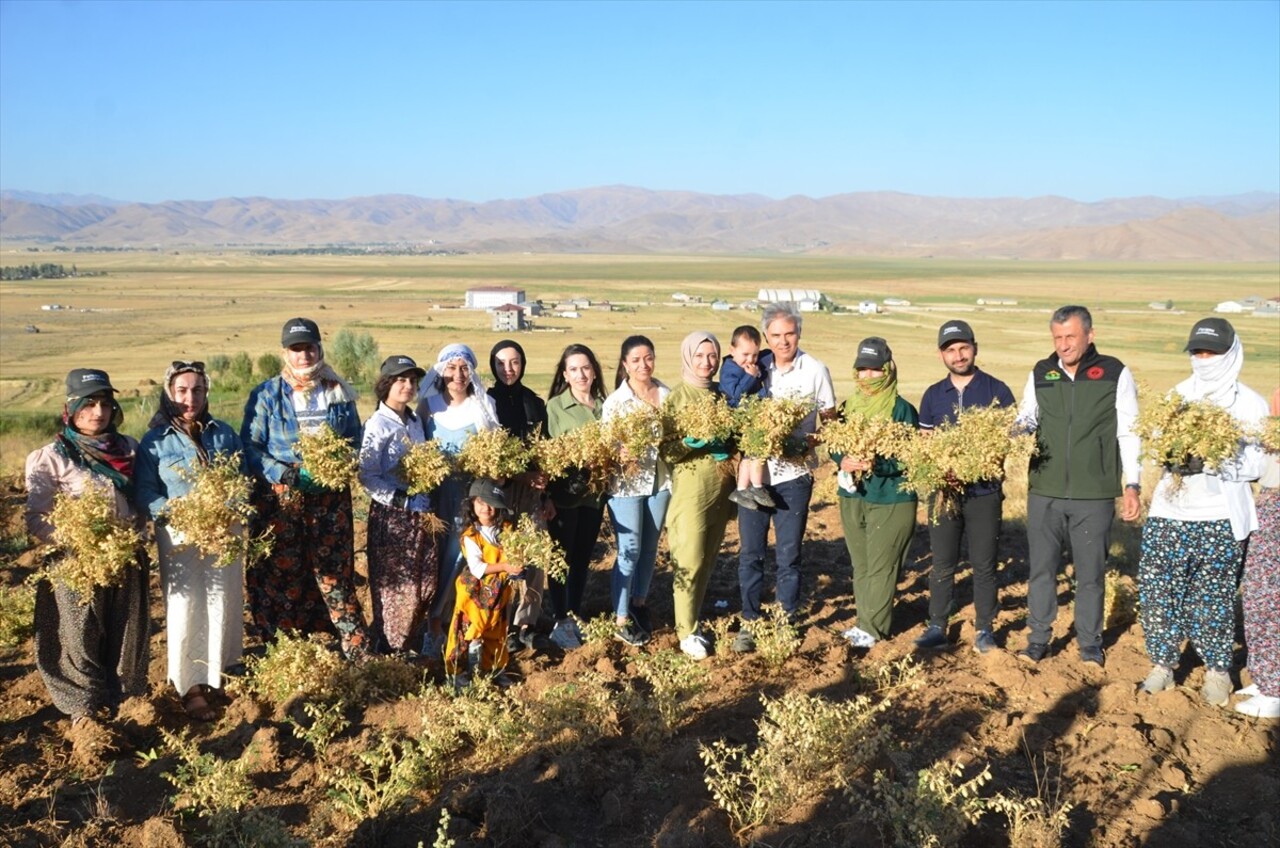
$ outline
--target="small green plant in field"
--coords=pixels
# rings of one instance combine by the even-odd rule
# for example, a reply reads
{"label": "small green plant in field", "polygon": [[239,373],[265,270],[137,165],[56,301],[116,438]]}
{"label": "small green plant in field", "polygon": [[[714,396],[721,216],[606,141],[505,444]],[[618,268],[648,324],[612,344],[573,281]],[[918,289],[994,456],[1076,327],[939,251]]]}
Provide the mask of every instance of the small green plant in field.
{"label": "small green plant in field", "polygon": [[530,738],[547,743],[554,750],[567,750],[588,745],[616,730],[617,718],[612,694],[601,677],[594,673],[586,673],[574,680],[544,690],[537,699],[527,705]]}
{"label": "small green plant in field", "polygon": [[1133,579],[1114,570],[1108,570],[1105,576],[1104,591],[1104,628],[1126,627],[1137,620],[1138,610],[1138,595]]}
{"label": "small green plant in field", "polygon": [[890,705],[887,699],[874,703],[865,695],[836,703],[794,691],[774,701],[762,695],[766,714],[758,721],[758,746],[750,753],[746,746],[730,746],[722,740],[700,747],[700,756],[706,769],[704,780],[717,804],[726,811],[738,835],[773,819],[799,799],[831,787],[843,787],[886,746],[890,730],[876,719]]}
{"label": "small green plant in field", "polygon": [[622,705],[635,726],[635,736],[643,746],[653,746],[672,736],[691,708],[691,699],[705,689],[707,674],[705,668],[679,652],[664,650],[649,654],[642,654],[636,660],[637,675],[648,685],[642,688],[634,679],[622,695]]}
{"label": "small green plant in field", "polygon": [[1036,796],[1028,797],[1020,793],[999,793],[985,800],[987,809],[1004,815],[1009,822],[1009,843],[1012,848],[1059,848],[1062,844],[1073,805],[1062,798],[1062,787],[1060,771],[1056,782],[1051,782],[1047,755],[1038,766],[1035,757],[1027,748],[1036,787]]}
{"label": "small green plant in field", "polygon": [[345,704],[341,702],[331,704],[306,703],[303,707],[304,712],[312,719],[310,726],[305,725],[290,716],[287,720],[293,725],[294,736],[310,745],[320,760],[326,759],[329,746],[333,739],[351,726],[345,715]]}
{"label": "small green plant in field", "polygon": [[344,673],[344,660],[332,647],[332,637],[316,634],[306,637],[281,631],[267,646],[266,651],[261,657],[247,657],[245,663],[246,675],[232,684],[235,688],[244,690],[275,706],[279,706],[296,696],[305,696],[308,700],[335,701],[341,696]]}
{"label": "small green plant in field", "polygon": [[193,812],[203,818],[222,811],[240,811],[250,802],[254,790],[249,779],[249,763],[247,759],[223,760],[211,753],[201,753],[197,743],[185,733],[175,735],[161,728],[160,733],[168,751],[177,757],[178,763],[174,772],[168,772],[163,775],[177,790],[174,800],[175,808],[182,812]]}
{"label": "small green plant in field", "polygon": [[356,821],[372,819],[401,808],[411,800],[412,793],[421,786],[436,785],[441,775],[439,769],[442,763],[431,763],[422,745],[411,739],[397,739],[384,733],[375,747],[357,752],[355,756],[357,764],[354,768],[335,766],[329,780],[328,796],[338,810]]}
{"label": "small green plant in field", "polygon": [[259,809],[252,808],[247,810],[221,810],[213,814],[202,822],[202,832],[194,836],[196,844],[210,848],[306,848],[309,844],[306,840],[292,835],[282,821],[274,815]]}
{"label": "small green plant in field", "polygon": [[871,796],[862,801],[861,810],[874,822],[881,833],[896,848],[948,848],[957,844],[971,825],[978,821],[986,807],[978,791],[990,778],[990,769],[986,768],[968,780],[960,780],[964,769],[957,763],[939,762],[916,773],[914,782],[898,783],[879,770],[875,775]]}
{"label": "small green plant in field", "polygon": [[610,642],[616,629],[615,615],[605,612],[585,621],[581,621],[580,626],[586,644],[602,644]]}
{"label": "small green plant in field", "polygon": [[735,614],[728,614],[721,616],[704,620],[700,623],[705,635],[709,636],[716,649],[716,657],[723,656],[726,652],[723,647],[732,643],[731,633],[741,619]]}
{"label": "small green plant in field", "polygon": [[21,644],[34,633],[34,624],[35,587],[28,582],[14,586],[0,586],[0,648],[14,648]]}
{"label": "small green plant in field", "polygon": [[788,615],[779,604],[768,604],[761,609],[766,615],[750,623],[750,628],[756,644],[757,653],[769,668],[776,670],[798,651],[801,641],[798,630],[791,622]]}
{"label": "small green plant in field", "polygon": [[921,667],[913,655],[906,655],[897,659],[881,664],[871,666],[870,675],[874,691],[882,696],[889,696],[900,691],[913,691],[923,685],[920,677]]}
{"label": "small green plant in field", "polygon": [[[436,837],[431,848],[456,848],[456,841],[448,836],[448,830],[451,818],[447,808],[442,808],[436,833]],[[424,843],[420,841],[417,848],[424,848]]]}
{"label": "small green plant in field", "polygon": [[522,751],[527,731],[522,704],[487,678],[479,677],[458,693],[450,686],[424,686],[416,696],[420,708],[421,726],[416,738],[433,757],[447,757],[469,746],[471,755],[480,766],[502,762]]}

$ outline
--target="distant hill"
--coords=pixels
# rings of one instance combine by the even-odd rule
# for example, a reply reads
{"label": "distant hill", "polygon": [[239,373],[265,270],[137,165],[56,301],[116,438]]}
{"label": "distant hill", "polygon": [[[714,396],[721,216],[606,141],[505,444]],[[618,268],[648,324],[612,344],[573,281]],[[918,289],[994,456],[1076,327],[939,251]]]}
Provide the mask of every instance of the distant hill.
{"label": "distant hill", "polygon": [[430,245],[462,251],[772,253],[921,257],[1117,260],[1280,261],[1280,195],[1261,193],[1189,199],[1119,198],[1087,203],[1059,197],[976,199],[928,197],[893,192],[850,193],[815,199],[803,196],[774,199],[758,195],[716,195],[610,186],[481,203],[391,194],[329,201],[241,198],[149,204],[96,200],[84,202],[20,191],[0,191],[0,238],[17,241],[108,246],[203,246]]}

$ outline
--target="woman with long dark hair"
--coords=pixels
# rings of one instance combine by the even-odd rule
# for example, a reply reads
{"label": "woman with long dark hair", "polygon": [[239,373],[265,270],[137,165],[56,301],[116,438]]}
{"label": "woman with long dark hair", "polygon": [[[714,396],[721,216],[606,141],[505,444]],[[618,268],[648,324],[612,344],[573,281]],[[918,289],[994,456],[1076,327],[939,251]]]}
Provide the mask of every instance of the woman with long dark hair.
{"label": "woman with long dark hair", "polygon": [[[587,490],[583,476],[573,475],[550,489],[557,513],[547,526],[551,535],[564,551],[569,570],[564,582],[552,578],[549,592],[557,621],[551,636],[554,643],[567,650],[581,647],[583,636],[573,617],[580,614],[591,557],[597,540],[603,515],[601,497]],[[600,419],[605,395],[598,360],[590,348],[580,344],[571,344],[564,349],[557,365],[548,397],[549,436],[554,437]]]}
{"label": "woman with long dark hair", "polygon": [[[611,580],[611,599],[616,620],[615,638],[629,645],[640,646],[649,640],[653,629],[646,600],[654,571],[659,541],[671,496],[670,471],[665,461],[659,457],[658,446],[662,433],[659,424],[655,429],[653,445],[640,457],[626,457],[634,463],[629,472],[616,475],[610,483],[608,509],[617,542],[617,553]],[[653,342],[643,335],[632,335],[622,342],[614,393],[604,400],[602,420],[607,421],[647,407],[657,412],[670,393],[669,388],[654,377],[655,355]]]}

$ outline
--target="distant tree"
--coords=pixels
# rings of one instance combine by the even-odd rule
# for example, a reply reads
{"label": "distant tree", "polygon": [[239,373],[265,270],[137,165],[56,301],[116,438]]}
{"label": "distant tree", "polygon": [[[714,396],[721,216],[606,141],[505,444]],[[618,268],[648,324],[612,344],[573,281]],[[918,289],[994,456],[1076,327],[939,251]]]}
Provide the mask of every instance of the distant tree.
{"label": "distant tree", "polygon": [[225,354],[215,354],[210,356],[207,362],[207,367],[209,371],[215,375],[219,375],[225,373],[229,367],[230,363],[230,357]]}
{"label": "distant tree", "polygon": [[357,333],[344,329],[336,334],[331,343],[327,346],[326,357],[339,375],[353,382],[371,384],[376,381],[381,360],[378,345],[369,332]]}
{"label": "distant tree", "polygon": [[280,374],[282,367],[282,360],[280,356],[274,353],[265,353],[257,358],[257,370],[259,375],[264,379],[268,379],[276,376]]}
{"label": "distant tree", "polygon": [[227,370],[228,382],[237,387],[245,387],[253,381],[253,362],[248,353],[241,351],[231,357]]}

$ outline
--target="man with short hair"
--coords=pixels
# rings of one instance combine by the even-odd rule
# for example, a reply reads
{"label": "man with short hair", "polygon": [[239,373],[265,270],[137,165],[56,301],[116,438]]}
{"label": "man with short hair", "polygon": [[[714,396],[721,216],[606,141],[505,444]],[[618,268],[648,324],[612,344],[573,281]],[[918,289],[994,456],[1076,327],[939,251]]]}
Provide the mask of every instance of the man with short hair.
{"label": "man with short hair", "polygon": [[796,456],[770,459],[768,492],[777,507],[754,509],[739,508],[739,576],[744,624],[731,648],[740,654],[756,649],[750,623],[760,618],[764,576],[764,558],[770,521],[775,529],[776,598],[788,616],[797,616],[801,591],[800,554],[813,486],[813,456],[808,443],[817,426],[818,416],[833,414],[836,397],[828,368],[821,362],[799,349],[802,317],[791,303],[772,303],[763,310],[762,329],[774,357],[765,369],[765,383],[769,396],[811,400],[816,407],[795,429],[788,440],[799,449]]}
{"label": "man with short hair", "polygon": [[1084,306],[1063,306],[1052,314],[1050,326],[1056,352],[1035,365],[1027,381],[1019,413],[1019,425],[1035,430],[1038,450],[1030,463],[1027,514],[1030,577],[1028,587],[1030,640],[1018,656],[1035,664],[1047,656],[1058,607],[1056,581],[1064,544],[1070,544],[1076,575],[1075,624],[1080,661],[1101,667],[1105,661],[1101,642],[1105,565],[1116,498],[1122,496],[1121,519],[1134,522],[1140,515],[1140,442],[1132,427],[1138,413],[1136,385],[1131,371],[1119,360],[1096,352],[1091,315]]}
{"label": "man with short hair", "polygon": [[[932,649],[948,646],[946,624],[951,611],[955,569],[959,559],[962,536],[967,536],[969,559],[973,567],[973,591],[975,614],[974,650],[985,654],[996,647],[992,633],[997,607],[996,567],[1003,498],[1001,479],[993,479],[967,485],[963,491],[939,504],[929,499],[929,531],[932,553],[929,583],[930,594],[928,627],[915,643],[917,648]],[[978,346],[971,326],[962,320],[946,321],[939,330],[937,343],[940,358],[949,374],[924,392],[920,407],[919,428],[926,433],[943,424],[953,424],[965,408],[1011,407],[1016,403],[1008,385],[980,370],[976,364]]]}

